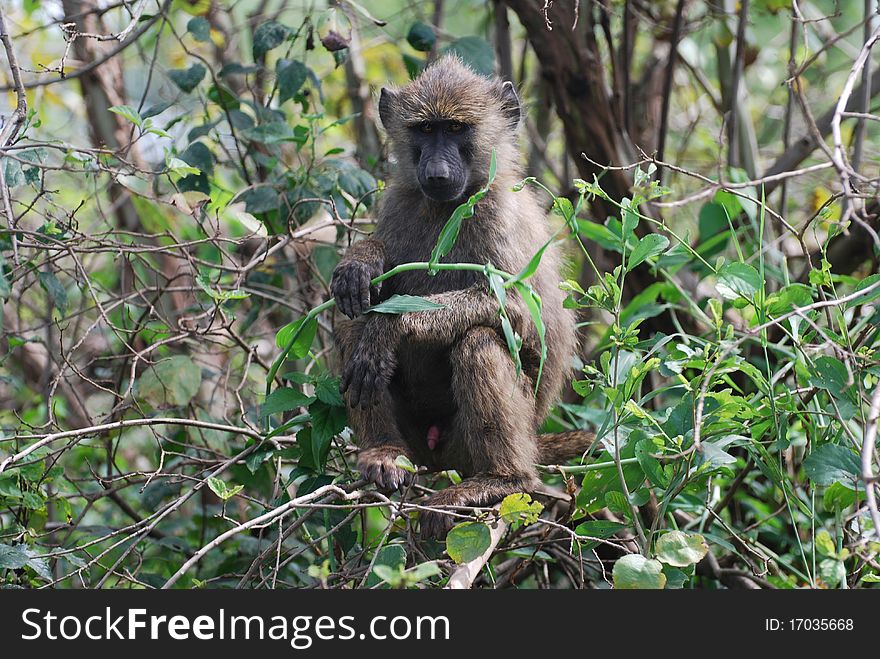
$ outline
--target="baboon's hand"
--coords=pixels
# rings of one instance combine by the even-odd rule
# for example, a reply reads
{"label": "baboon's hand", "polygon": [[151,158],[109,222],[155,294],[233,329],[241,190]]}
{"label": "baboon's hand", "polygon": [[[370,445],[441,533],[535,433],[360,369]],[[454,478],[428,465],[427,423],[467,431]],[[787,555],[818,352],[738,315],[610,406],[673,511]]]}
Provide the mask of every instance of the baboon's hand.
{"label": "baboon's hand", "polygon": [[381,268],[362,261],[354,260],[344,260],[338,264],[333,273],[330,288],[340,310],[347,316],[353,319],[364,313],[371,303],[371,297],[377,298],[381,284],[371,287],[371,279],[377,277],[382,273]]}
{"label": "baboon's hand", "polygon": [[375,332],[368,331],[371,325],[381,324],[385,317],[369,318],[368,327],[343,370],[339,391],[348,395],[349,404],[353,407],[359,406],[365,409],[377,402],[382,392],[388,385],[396,369],[395,343],[390,336],[377,336]]}
{"label": "baboon's hand", "polygon": [[406,485],[413,484],[413,474],[402,469],[396,465],[396,458],[406,452],[402,449],[392,446],[383,446],[364,449],[359,453],[357,467],[359,472],[368,480],[376,484],[378,488],[385,490],[392,490],[399,489]]}

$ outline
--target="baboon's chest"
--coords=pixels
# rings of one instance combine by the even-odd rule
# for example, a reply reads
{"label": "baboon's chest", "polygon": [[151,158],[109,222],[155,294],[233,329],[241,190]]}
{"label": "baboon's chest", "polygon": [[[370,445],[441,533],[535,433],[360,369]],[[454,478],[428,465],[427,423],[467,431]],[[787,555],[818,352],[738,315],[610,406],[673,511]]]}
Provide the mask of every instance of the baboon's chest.
{"label": "baboon's chest", "polygon": [[[505,250],[503,237],[491,235],[486,222],[479,222],[475,217],[464,220],[457,239],[451,251],[441,259],[441,263],[451,264],[458,263],[492,264],[498,267]],[[422,270],[402,273],[388,282],[387,291],[383,289],[383,297],[393,294],[425,295],[466,288],[485,278],[481,271],[445,270],[432,275]],[[403,236],[386,244],[386,266],[390,268],[404,263],[429,261],[442,229],[443,223],[415,221],[402,230]]]}

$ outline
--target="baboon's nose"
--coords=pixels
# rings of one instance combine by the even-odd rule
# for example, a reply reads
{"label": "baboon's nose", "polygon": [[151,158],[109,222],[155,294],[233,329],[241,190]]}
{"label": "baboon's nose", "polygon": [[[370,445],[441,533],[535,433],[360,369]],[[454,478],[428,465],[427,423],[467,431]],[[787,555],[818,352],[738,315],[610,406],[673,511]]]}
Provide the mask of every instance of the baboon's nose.
{"label": "baboon's nose", "polygon": [[427,163],[425,171],[426,177],[431,184],[440,185],[448,183],[450,178],[450,169],[444,160],[434,160]]}

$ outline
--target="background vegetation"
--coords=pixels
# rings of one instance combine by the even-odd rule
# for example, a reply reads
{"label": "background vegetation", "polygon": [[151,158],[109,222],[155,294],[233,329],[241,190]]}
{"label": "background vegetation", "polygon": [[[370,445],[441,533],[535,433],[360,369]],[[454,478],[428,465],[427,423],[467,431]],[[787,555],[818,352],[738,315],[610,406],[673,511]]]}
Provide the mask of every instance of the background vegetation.
{"label": "background vegetation", "polygon": [[[880,405],[877,161],[880,25],[875,1],[688,0],[435,0],[312,0],[13,0],[0,6],[4,102],[0,144],[0,583],[7,587],[176,587],[873,588],[880,581],[877,430]],[[531,497],[513,495],[498,509],[465,512],[446,544],[417,542],[417,510],[425,494],[457,478],[455,473],[425,474],[402,495],[384,496],[357,479],[331,333],[337,314],[327,301],[329,276],[343,249],[371,228],[385,173],[374,99],[379,85],[404,82],[439,53],[455,50],[478,71],[512,79],[530,109],[522,132],[528,184],[538,186],[569,253],[563,285],[580,316],[582,342],[572,384],[545,429],[594,428],[601,439],[581,462],[543,466],[545,489]]]}

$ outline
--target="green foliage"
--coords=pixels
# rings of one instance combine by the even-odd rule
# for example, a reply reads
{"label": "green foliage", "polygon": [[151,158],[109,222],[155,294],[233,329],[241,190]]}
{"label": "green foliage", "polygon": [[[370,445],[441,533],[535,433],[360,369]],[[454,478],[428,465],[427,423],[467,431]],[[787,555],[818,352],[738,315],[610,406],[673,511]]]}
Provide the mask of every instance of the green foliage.
{"label": "green foliage", "polygon": [[[267,23],[250,25],[247,8],[178,1],[142,34],[132,52],[156,55],[122,59],[128,95],[100,117],[72,110],[82,76],[61,80],[45,63],[62,58],[65,41],[52,42],[31,2],[11,10],[31,52],[16,42],[27,82],[35,73],[51,82],[0,161],[14,219],[0,229],[0,423],[0,582],[5,586],[44,586],[60,575],[59,586],[162,587],[201,547],[238,525],[292,503],[283,515],[215,546],[172,586],[205,587],[433,588],[444,585],[450,565],[438,543],[415,544],[425,493],[462,481],[459,473],[429,471],[401,454],[392,466],[414,476],[418,486],[380,497],[358,482],[356,449],[339,383],[333,332],[340,324],[327,288],[340,252],[372,228],[388,174],[362,90],[416,76],[432,53],[453,52],[484,76],[496,68],[490,6],[468,0],[448,13],[438,34],[416,6],[370,17],[362,6],[287,7]],[[720,588],[734,571],[765,587],[878,588],[878,537],[866,501],[861,455],[880,376],[877,354],[880,290],[873,244],[858,265],[843,270],[837,239],[859,230],[844,214],[834,167],[812,169],[808,178],[786,177],[786,204],[752,166],[727,167],[717,139],[729,122],[722,49],[698,32],[734,39],[724,16],[695,4],[679,50],[701,85],[676,84],[671,102],[664,178],[650,160],[586,169],[573,133],[545,106],[579,90],[535,87],[540,49],[522,49],[524,34],[513,20],[514,77],[531,117],[526,137],[529,177],[512,187],[519,194],[535,194],[548,213],[552,235],[505,272],[495,263],[454,263],[463,222],[474,221],[491,188],[511,179],[493,153],[487,185],[450,213],[425,262],[397,264],[372,282],[376,286],[409,272],[468,271],[498,302],[498,327],[520,379],[538,363],[536,389],[555,344],[544,322],[549,302],[532,287],[542,262],[565,253],[564,306],[577,314],[581,341],[572,389],[544,422],[546,432],[590,428],[598,438],[586,456],[540,471],[555,495],[513,494],[502,500],[498,514],[509,528],[476,584],[527,587],[612,586],[619,588]],[[787,79],[779,36],[791,28],[781,3],[760,3],[749,19],[748,41],[762,44],[757,66],[746,63],[743,91],[763,96],[745,102],[739,124],[764,157],[780,153]],[[796,53],[804,101],[818,106],[838,93],[862,42],[857,29],[821,54],[810,40]],[[487,551],[494,512],[489,507],[453,528],[444,547],[453,564],[477,559]],[[440,307],[421,297],[395,294],[369,309],[370,314],[430,313]],[[634,74],[652,39],[667,39],[662,11],[633,52]],[[524,352],[514,309],[534,325],[541,349]],[[92,129],[110,125],[114,138],[91,143]],[[630,120],[646,112],[638,95],[628,99]],[[709,551],[725,566],[719,575],[703,568]],[[844,2],[835,21],[862,24]],[[431,400],[417,426],[435,423]],[[849,144],[854,118],[844,116],[844,143]],[[614,77],[609,61],[599,61],[596,74]],[[573,162],[584,179],[562,180]],[[876,143],[876,122],[868,122],[868,144]]]}
{"label": "green foliage", "polygon": [[459,564],[471,561],[481,556],[489,547],[491,543],[490,528],[482,522],[463,522],[453,527],[449,532],[446,539],[446,550],[451,559]]}

